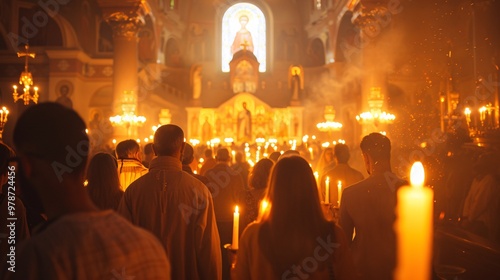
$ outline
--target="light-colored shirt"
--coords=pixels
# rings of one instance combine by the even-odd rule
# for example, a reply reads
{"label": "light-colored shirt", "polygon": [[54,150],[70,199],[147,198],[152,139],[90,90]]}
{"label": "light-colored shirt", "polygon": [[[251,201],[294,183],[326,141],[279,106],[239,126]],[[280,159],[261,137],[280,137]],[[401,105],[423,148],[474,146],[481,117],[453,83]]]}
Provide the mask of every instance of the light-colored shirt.
{"label": "light-colored shirt", "polygon": [[142,163],[137,160],[131,159],[118,159],[118,170],[121,189],[124,191],[127,189],[130,184],[140,177],[148,172],[148,170]]}
{"label": "light-colored shirt", "polygon": [[16,255],[15,274],[8,271],[3,279],[17,279],[21,280],[38,279],[133,279],[170,279],[170,265],[162,246],[152,234],[131,224],[112,210],[95,212],[82,212],[63,216],[48,224],[39,232],[23,243]]}
{"label": "light-colored shirt", "polygon": [[120,213],[135,224],[152,232],[162,243],[172,264],[172,279],[222,279],[222,264],[219,234],[217,229],[212,198],[206,186],[201,182],[186,172],[182,170],[181,160],[167,156],[159,156],[151,161],[149,172],[131,184],[126,191],[118,209]]}

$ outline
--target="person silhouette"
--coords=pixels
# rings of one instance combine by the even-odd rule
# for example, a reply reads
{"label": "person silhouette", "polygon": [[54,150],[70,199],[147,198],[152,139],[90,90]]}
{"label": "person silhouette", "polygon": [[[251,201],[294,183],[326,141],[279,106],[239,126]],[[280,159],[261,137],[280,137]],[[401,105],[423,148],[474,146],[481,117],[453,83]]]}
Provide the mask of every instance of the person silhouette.
{"label": "person silhouette", "polygon": [[253,41],[251,33],[246,27],[249,21],[249,19],[247,15],[243,15],[239,17],[240,26],[241,26],[240,30],[235,34],[234,40],[231,46],[231,52],[233,55],[237,52],[243,49],[253,52],[254,48]]}

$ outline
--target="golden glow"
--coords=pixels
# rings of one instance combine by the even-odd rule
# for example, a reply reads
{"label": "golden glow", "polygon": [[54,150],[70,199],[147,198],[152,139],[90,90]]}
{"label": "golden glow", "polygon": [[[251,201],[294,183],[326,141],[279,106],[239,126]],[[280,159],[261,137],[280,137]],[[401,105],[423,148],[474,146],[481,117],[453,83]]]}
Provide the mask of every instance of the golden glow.
{"label": "golden glow", "polygon": [[373,112],[364,112],[359,115],[356,116],[357,121],[361,123],[365,123],[378,121],[380,123],[385,123],[389,124],[393,122],[395,120],[396,116],[392,114],[385,112],[375,113],[377,112],[371,113]]}
{"label": "golden glow", "polygon": [[410,181],[412,186],[415,187],[423,187],[425,179],[425,174],[423,165],[421,162],[417,161],[413,165],[410,172]]}

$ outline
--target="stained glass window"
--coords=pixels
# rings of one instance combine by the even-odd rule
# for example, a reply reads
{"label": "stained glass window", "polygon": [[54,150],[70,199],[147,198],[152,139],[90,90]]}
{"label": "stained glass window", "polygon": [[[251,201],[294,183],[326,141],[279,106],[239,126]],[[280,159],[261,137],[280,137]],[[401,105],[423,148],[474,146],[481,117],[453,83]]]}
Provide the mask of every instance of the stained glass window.
{"label": "stained glass window", "polygon": [[237,3],[227,9],[222,18],[222,72],[229,72],[229,63],[236,52],[244,48],[248,51],[252,51],[259,63],[259,72],[266,72],[266,20],[264,15],[258,7],[249,3]]}

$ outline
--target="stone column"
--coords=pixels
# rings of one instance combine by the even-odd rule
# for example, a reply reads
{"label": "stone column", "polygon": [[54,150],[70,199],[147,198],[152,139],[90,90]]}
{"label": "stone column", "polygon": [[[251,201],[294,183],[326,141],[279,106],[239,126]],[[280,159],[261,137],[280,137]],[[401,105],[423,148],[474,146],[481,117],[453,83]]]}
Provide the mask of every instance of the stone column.
{"label": "stone column", "polygon": [[106,20],[111,26],[113,30],[114,53],[113,56],[113,92],[114,98],[113,111],[117,114],[121,114],[122,111],[121,106],[124,101],[124,92],[133,92],[133,94],[127,94],[134,99],[126,101],[134,103],[137,108],[138,80],[138,30],[142,24],[142,18],[135,13],[131,15],[121,12],[117,12],[108,16]]}

